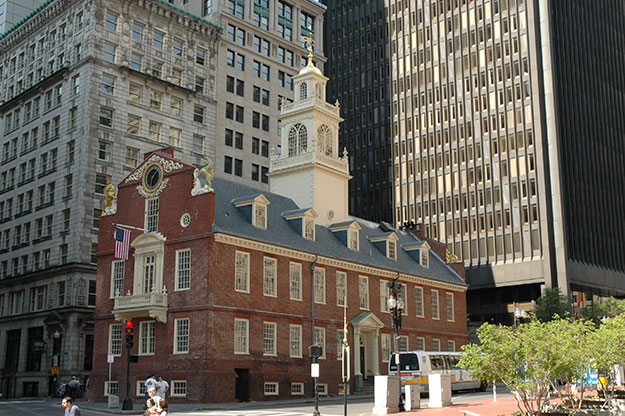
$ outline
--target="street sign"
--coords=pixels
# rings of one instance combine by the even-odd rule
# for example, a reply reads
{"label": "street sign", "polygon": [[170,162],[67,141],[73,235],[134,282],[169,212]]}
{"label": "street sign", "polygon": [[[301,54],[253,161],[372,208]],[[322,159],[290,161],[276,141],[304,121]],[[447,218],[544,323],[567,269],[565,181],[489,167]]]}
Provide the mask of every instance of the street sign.
{"label": "street sign", "polygon": [[315,378],[318,377],[319,377],[319,364],[317,363],[312,363],[311,366],[311,377]]}
{"label": "street sign", "polygon": [[112,354],[108,354],[107,357],[107,363],[113,363],[114,361],[114,355]]}
{"label": "street sign", "polygon": [[59,364],[59,356],[55,354],[53,357],[53,360],[52,365],[54,366],[58,366]]}
{"label": "street sign", "polygon": [[51,374],[54,375],[58,375],[59,373],[59,366],[57,365],[51,367]]}

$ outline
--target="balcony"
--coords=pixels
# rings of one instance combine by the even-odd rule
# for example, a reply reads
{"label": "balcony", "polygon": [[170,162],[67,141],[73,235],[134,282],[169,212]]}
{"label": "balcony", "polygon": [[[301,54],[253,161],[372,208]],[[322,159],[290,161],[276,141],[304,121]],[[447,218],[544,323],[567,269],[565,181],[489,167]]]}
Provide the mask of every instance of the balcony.
{"label": "balcony", "polygon": [[163,323],[167,323],[168,299],[167,289],[163,286],[162,290],[159,293],[154,287],[151,293],[139,294],[133,295],[130,291],[125,295],[116,294],[113,311],[116,319],[121,321],[133,318],[142,317],[148,317],[156,319],[156,321]]}

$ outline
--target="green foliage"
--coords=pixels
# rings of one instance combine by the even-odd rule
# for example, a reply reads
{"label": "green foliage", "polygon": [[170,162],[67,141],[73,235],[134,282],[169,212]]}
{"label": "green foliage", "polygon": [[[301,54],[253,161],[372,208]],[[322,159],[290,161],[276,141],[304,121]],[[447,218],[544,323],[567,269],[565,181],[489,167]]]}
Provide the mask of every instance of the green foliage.
{"label": "green foliage", "polygon": [[516,328],[486,324],[482,325],[477,333],[481,345],[471,344],[463,346],[464,353],[459,366],[468,370],[473,374],[489,381],[502,382],[512,391],[516,393],[519,408],[523,414],[538,415],[545,406],[548,399],[548,393],[555,380],[569,381],[575,378],[579,379],[591,361],[587,346],[587,336],[593,325],[581,320],[564,319],[557,317],[549,322],[534,321],[520,325]]}
{"label": "green foliage", "polygon": [[612,318],[625,313],[625,299],[616,299],[613,297],[603,298],[600,302],[594,302],[590,305],[583,308],[580,313],[582,318],[593,321],[593,322],[598,328],[603,318]]}
{"label": "green foliage", "polygon": [[555,316],[564,317],[569,315],[569,308],[566,297],[562,295],[559,288],[546,288],[544,291],[542,296],[537,299],[534,314],[539,321],[544,322],[550,322]]}

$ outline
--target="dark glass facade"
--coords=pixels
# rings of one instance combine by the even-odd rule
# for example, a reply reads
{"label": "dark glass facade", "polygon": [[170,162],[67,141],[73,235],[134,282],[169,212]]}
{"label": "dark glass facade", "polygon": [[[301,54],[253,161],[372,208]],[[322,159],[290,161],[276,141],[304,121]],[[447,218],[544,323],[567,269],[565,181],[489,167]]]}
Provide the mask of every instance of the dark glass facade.
{"label": "dark glass facade", "polygon": [[392,180],[391,175],[392,163],[390,129],[389,73],[390,63],[387,46],[388,42],[386,18],[384,2],[380,0],[362,1],[333,0],[324,2],[328,8],[325,17],[324,49],[328,59],[325,72],[329,79],[327,91],[328,102],[340,101],[341,115],[345,120],[340,127],[339,149],[347,148],[349,155],[351,180],[349,184],[349,214],[377,222],[382,221],[392,222]]}

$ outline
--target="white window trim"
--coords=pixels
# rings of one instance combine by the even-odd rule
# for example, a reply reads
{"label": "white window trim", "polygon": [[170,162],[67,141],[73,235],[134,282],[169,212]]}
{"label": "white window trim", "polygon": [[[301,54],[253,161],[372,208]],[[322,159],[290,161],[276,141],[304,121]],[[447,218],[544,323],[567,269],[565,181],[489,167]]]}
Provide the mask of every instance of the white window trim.
{"label": "white window trim", "polygon": [[[358,229],[354,229],[348,228],[347,233],[347,240],[348,248],[355,251],[359,251],[359,231]],[[351,238],[350,233],[354,232],[356,236],[355,243],[355,247],[351,247]]]}
{"label": "white window trim", "polygon": [[[429,268],[429,249],[424,247],[420,249],[420,253],[419,262],[421,266]],[[425,264],[424,261],[424,257],[425,259]]]}
{"label": "white window trim", "polygon": [[[267,228],[267,211],[268,213],[267,205],[256,202],[252,204],[252,216],[253,226],[258,228],[265,229]],[[257,224],[256,217],[256,208],[263,208],[264,210],[264,223],[262,224]]]}
{"label": "white window trim", "polygon": [[[175,278],[174,291],[183,291],[191,289],[191,252],[191,248],[184,248],[186,249],[176,250],[175,253]],[[179,252],[189,252],[189,287],[180,289],[179,286]]]}
{"label": "white window trim", "polygon": [[318,388],[318,394],[321,395],[327,396],[328,394],[328,384],[326,383],[319,383],[317,384]]}
{"label": "white window trim", "polygon": [[[326,304],[326,272],[325,268],[315,267],[313,274],[315,280],[313,286],[315,290],[314,297],[314,302],[317,304]],[[323,291],[321,294],[321,299],[317,300],[317,290],[316,280],[317,276],[316,275],[318,271],[322,276],[322,281]]]}
{"label": "white window trim", "polygon": [[[294,262],[290,262],[289,267],[289,296],[290,300],[302,301],[303,296],[302,295],[303,290],[302,285],[302,264],[300,263]],[[292,297],[292,290],[291,286],[292,282],[291,277],[291,270],[293,266],[299,268],[299,298],[296,298]]]}
{"label": "white window trim", "polygon": [[[124,281],[125,277],[125,260],[115,260],[111,262],[111,266],[110,289],[110,299],[114,299],[115,297],[115,272],[116,264],[122,263],[123,264],[122,271],[122,282]],[[123,283],[122,286],[122,290],[120,291],[120,295],[124,295],[123,290]]]}
{"label": "white window trim", "polygon": [[115,323],[113,324],[109,324],[109,328],[108,347],[108,354],[112,354],[112,337],[113,327],[117,325],[120,329],[121,336],[120,341],[121,348],[120,349],[120,353],[118,354],[113,354],[115,356],[120,357],[123,351],[123,331],[122,324],[119,324]]}
{"label": "white window trim", "polygon": [[[175,319],[174,322],[173,346],[173,354],[187,354],[190,352],[191,334],[191,330],[190,325],[191,323],[190,318],[182,318],[178,319]],[[183,351],[178,350],[178,345],[177,341],[178,335],[178,322],[185,321],[185,320],[189,322],[188,329],[188,350],[181,350]]]}
{"label": "white window trim", "polygon": [[[432,341],[432,351],[441,351],[441,346],[440,339],[436,338],[435,337]],[[434,349],[434,345],[437,341],[438,343],[438,349]]]}
{"label": "white window trim", "polygon": [[119,395],[119,382],[115,380],[110,380],[112,381],[105,380],[104,385],[104,396],[107,397],[109,396],[110,386],[113,385],[117,385],[117,390]]}
{"label": "white window trim", "polygon": [[[364,310],[370,310],[370,300],[369,281],[368,276],[364,276],[360,275],[359,278],[358,282],[359,286],[359,309]],[[367,296],[367,303],[366,307],[361,306],[360,303],[360,287],[361,279],[362,279],[366,280],[367,284],[367,292],[366,290]]]}
{"label": "white window trim", "polygon": [[[400,351],[410,351],[409,336],[405,335],[402,335],[398,341],[398,347]],[[406,349],[404,350],[401,349],[401,340],[404,339],[406,340]]]}
{"label": "white window trim", "polygon": [[[248,252],[239,251],[237,250],[235,254],[235,275],[234,284],[235,282],[234,288],[236,292],[245,293],[250,293],[250,253]],[[237,276],[236,278],[237,268],[236,264],[237,260],[237,256],[240,254],[244,255],[247,259],[246,264],[247,268],[246,273],[246,286],[247,290],[237,289]]]}
{"label": "white window trim", "polygon": [[[234,341],[233,345],[234,355],[249,355],[249,347],[250,343],[249,332],[250,328],[249,327],[249,319],[236,318],[234,319],[233,332]],[[236,351],[236,338],[237,334],[236,330],[237,322],[246,322],[246,328],[245,341],[246,339],[245,351]]]}
{"label": "white window trim", "polygon": [[[450,322],[455,322],[455,313],[454,298],[454,294],[452,293],[447,292],[446,295],[446,307],[447,321]],[[449,315],[449,308],[451,308],[451,318]],[[451,301],[450,303],[450,299],[451,297]]]}
{"label": "white window trim", "polygon": [[[386,255],[388,258],[396,260],[397,258],[397,241],[389,239],[388,238],[386,245]],[[394,255],[391,255],[390,244],[393,244],[394,246]]]}
{"label": "white window trim", "polygon": [[[277,260],[276,258],[264,256],[263,259],[263,294],[264,296],[273,297],[277,297]],[[274,262],[275,266],[275,273],[273,277],[273,294],[268,294],[265,290],[265,263],[267,260],[271,260]]]}
{"label": "white window trim", "polygon": [[320,330],[323,335],[323,344],[321,344],[322,348],[322,355],[319,357],[317,358],[322,359],[326,359],[326,344],[327,346],[326,337],[326,328],[324,327],[319,327],[315,326],[313,331]]}
{"label": "white window trim", "polygon": [[[279,382],[265,382],[263,391],[265,396],[278,396],[279,394]],[[268,387],[269,387],[271,386],[275,387],[275,391],[271,392],[268,392]]]}
{"label": "white window trim", "polygon": [[[380,279],[380,311],[384,313],[390,313],[390,311],[388,305],[388,300],[390,296],[390,289],[387,284],[389,282],[385,280]],[[383,298],[382,294],[384,293],[386,294]]]}
{"label": "white window trim", "polygon": [[[415,289],[415,301],[416,317],[424,318],[424,310],[425,309],[424,304],[424,292],[422,287],[416,286]],[[417,292],[420,292],[421,305],[421,309],[419,310],[416,305],[416,299],[418,298],[416,295]]]}
{"label": "white window trim", "polygon": [[390,355],[392,352],[391,334],[382,333],[380,339],[380,352],[384,351],[382,347],[383,343],[382,339],[388,339],[388,347],[389,353],[386,357],[383,353],[382,356],[382,362],[385,363],[389,362]]}
{"label": "white window trim", "polygon": [[[435,320],[440,320],[440,298],[438,290],[432,289],[431,292],[432,297],[431,300],[432,319]],[[436,296],[436,316],[434,316],[434,299]]]}
{"label": "white window trim", "polygon": [[[275,322],[263,322],[263,356],[277,356],[277,323]],[[273,331],[273,353],[266,353],[264,347],[264,338],[265,340],[264,333],[264,329],[265,325],[269,325],[273,326],[274,330]],[[249,329],[248,327],[248,331],[249,333]]]}
{"label": "white window trim", "polygon": [[342,271],[336,271],[336,278],[335,283],[337,287],[337,306],[342,308],[347,306],[347,296],[344,296],[342,300],[346,304],[344,305],[339,304],[338,285],[338,280],[339,280],[338,276],[340,275],[344,276],[344,290],[346,295],[347,293],[347,273]]}
{"label": "white window trim", "polygon": [[135,396],[138,397],[145,397],[145,381],[143,380],[138,380],[136,381]]}
{"label": "white window trim", "polygon": [[418,349],[419,341],[421,340],[423,347],[423,351],[425,351],[425,338],[423,337],[417,337],[417,343],[416,347],[418,351]]}
{"label": "white window trim", "polygon": [[[302,325],[293,325],[293,324],[289,326],[289,356],[292,358],[302,358]],[[291,337],[292,333],[291,329],[295,327],[299,327],[299,354],[297,355],[293,355],[291,349],[291,345],[292,341]]]}
{"label": "white window trim", "polygon": [[[316,228],[316,224],[313,216],[303,216],[302,219],[302,237],[303,237],[312,241],[315,241]],[[307,221],[311,221],[312,223],[312,235],[310,239],[306,235],[306,225]]]}
{"label": "white window trim", "polygon": [[[141,321],[139,324],[139,328],[138,335],[139,341],[138,350],[137,354],[143,356],[150,356],[155,355],[156,345],[156,334],[154,336],[154,351],[152,352],[141,353],[144,341],[142,335],[142,328],[148,326],[148,328],[150,323],[152,323],[155,328],[156,324],[156,321],[154,320],[152,321]],[[147,340],[149,343],[149,338]],[[155,329],[154,327],[155,331],[156,332],[156,327]]]}
{"label": "white window trim", "polygon": [[[456,344],[455,340],[448,340],[447,343],[447,350],[451,352],[456,351]],[[453,345],[453,349],[450,349],[450,344]]]}
{"label": "white window trim", "polygon": [[[298,382],[295,382],[291,383],[291,395],[296,396],[300,396],[304,395],[304,383]],[[301,387],[301,391],[299,392],[294,392],[293,390],[293,386],[297,386],[296,385]]]}
{"label": "white window trim", "polygon": [[187,380],[183,380],[177,379],[179,380],[171,380],[169,393],[170,391],[170,397],[187,397],[187,394],[178,394],[174,393],[175,391],[174,387],[176,383],[183,383],[185,386],[185,391],[188,392],[188,384]]}

